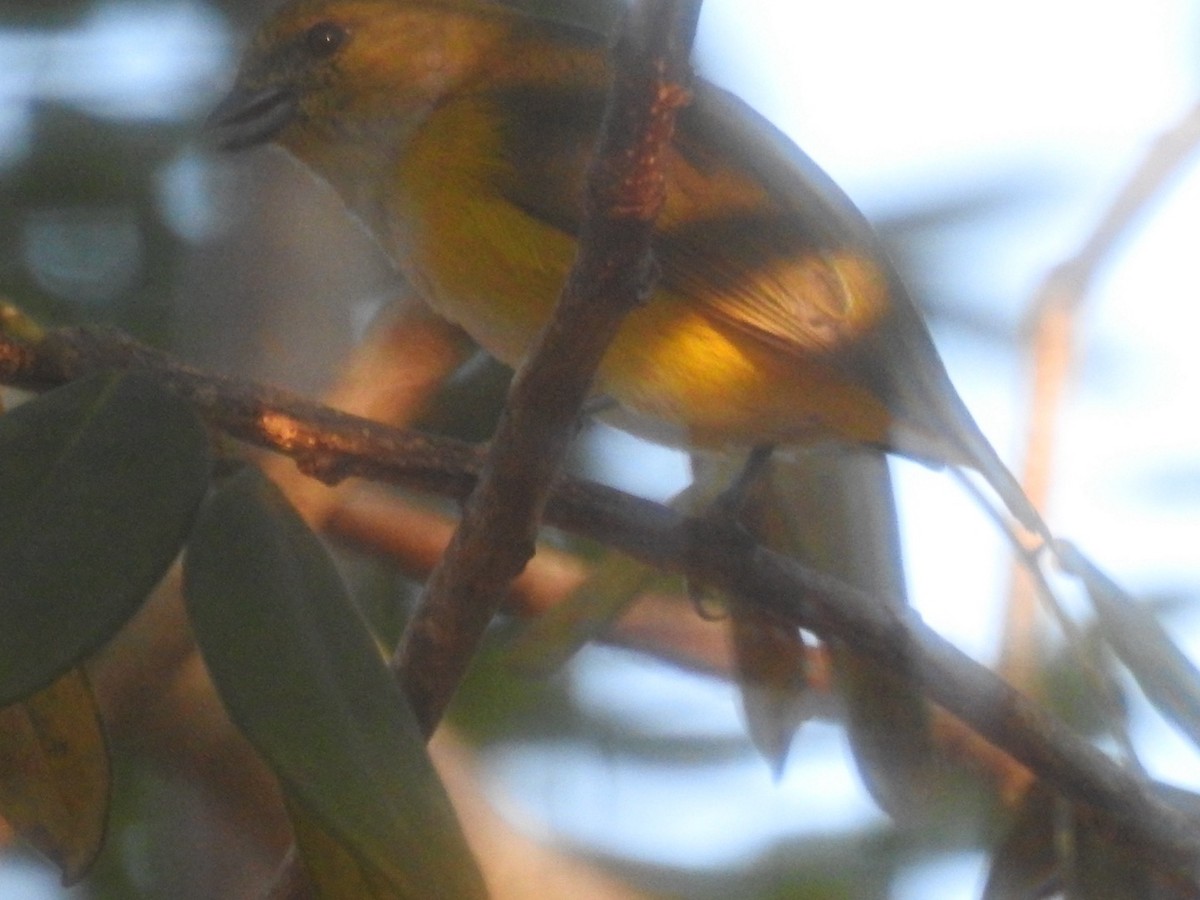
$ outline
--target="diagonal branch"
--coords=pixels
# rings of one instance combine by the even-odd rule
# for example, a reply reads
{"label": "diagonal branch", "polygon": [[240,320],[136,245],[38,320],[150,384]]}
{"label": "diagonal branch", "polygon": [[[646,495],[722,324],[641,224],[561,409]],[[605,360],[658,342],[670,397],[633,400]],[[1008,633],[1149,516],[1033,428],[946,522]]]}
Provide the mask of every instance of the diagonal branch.
{"label": "diagonal branch", "polygon": [[[1032,385],[1022,479],[1024,490],[1038,509],[1048,508],[1058,428],[1077,361],[1076,339],[1080,314],[1094,282],[1150,208],[1191,161],[1200,142],[1200,102],[1196,103],[1177,121],[1159,135],[1124,182],[1075,252],[1048,270],[1029,303],[1025,326],[1032,369]],[[1032,586],[1018,566],[1007,610],[1001,670],[1019,685],[1031,683],[1036,668],[1034,630],[1037,601]]]}
{"label": "diagonal branch", "polygon": [[[1194,866],[1200,859],[1200,822],[1163,800],[1156,788],[1105,756],[983,666],[965,656],[917,618],[884,598],[869,596],[752,543],[744,534],[686,517],[650,501],[588,482],[561,478],[550,493],[546,507],[546,522],[615,547],[646,563],[734,592],[749,602],[763,604],[825,638],[838,637],[913,682],[918,689],[1070,798],[1092,805],[1113,817],[1131,837]],[[140,368],[189,399],[212,426],[237,438],[293,457],[301,467],[331,481],[356,476],[458,499],[468,496],[482,465],[477,449],[456,441],[391,428],[325,408],[285,392],[199,373],[112,332],[83,329],[52,331],[38,344],[26,344],[0,333],[0,382],[41,389],[101,370]]]}
{"label": "diagonal branch", "polygon": [[468,501],[453,540],[426,585],[419,604],[391,661],[426,735],[431,735],[475,654],[484,631],[533,552],[544,505],[575,432],[581,410],[602,357],[625,316],[646,296],[652,277],[650,237],[666,191],[660,161],[673,129],[675,113],[687,96],[676,80],[685,67],[689,45],[676,39],[674,25],[684,0],[650,0],[634,6],[614,50],[614,81],[598,148],[590,170],[578,254],[554,315],[515,378],[478,485]]}

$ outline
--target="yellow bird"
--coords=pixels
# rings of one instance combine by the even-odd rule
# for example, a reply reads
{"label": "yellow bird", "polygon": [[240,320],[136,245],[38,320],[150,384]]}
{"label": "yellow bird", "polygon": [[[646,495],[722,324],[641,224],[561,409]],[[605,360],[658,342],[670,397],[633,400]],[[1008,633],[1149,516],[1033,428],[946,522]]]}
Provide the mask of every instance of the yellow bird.
{"label": "yellow bird", "polygon": [[[290,0],[262,27],[246,54],[235,87],[211,118],[225,147],[240,148],[275,140],[332,186],[428,304],[505,363],[518,365],[551,312],[574,257],[586,166],[596,138],[609,76],[606,37],[485,0]],[[697,81],[692,104],[681,112],[666,164],[667,193],[653,244],[662,273],[652,298],[627,318],[601,364],[596,389],[619,403],[625,427],[659,440],[697,447],[744,447],[834,439],[899,452],[932,464],[967,465],[981,473],[1024,527],[1049,538],[1041,518],[974,422],[950,381],[923,322],[865,219],[824,173],[783,135],[732,95]]]}

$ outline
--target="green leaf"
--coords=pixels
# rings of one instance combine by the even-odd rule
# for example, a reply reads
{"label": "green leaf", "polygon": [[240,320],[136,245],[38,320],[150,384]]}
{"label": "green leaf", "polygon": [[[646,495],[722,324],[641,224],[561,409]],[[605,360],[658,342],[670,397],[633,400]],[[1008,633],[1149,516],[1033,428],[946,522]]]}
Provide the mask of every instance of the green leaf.
{"label": "green leaf", "polygon": [[291,800],[285,788],[285,800],[296,844],[307,875],[318,897],[336,900],[351,898],[358,900],[401,900],[405,897],[376,870],[349,851],[344,843],[331,836],[315,819],[302,804]]}
{"label": "green leaf", "polygon": [[509,665],[516,671],[531,677],[548,677],[563,668],[581,648],[607,631],[642,593],[663,580],[662,572],[615,551],[606,554],[596,565],[586,581],[562,602],[557,604],[534,620],[514,640],[509,650]]}
{"label": "green leaf", "polygon": [[225,484],[203,509],[185,559],[185,594],[197,641],[227,710],[283,783],[287,796],[366,867],[382,875],[399,896],[459,898],[484,897],[483,883],[443,787],[430,763],[420,728],[322,545],[275,487],[255,470],[247,470]]}
{"label": "green leaf", "polygon": [[1102,633],[1152,704],[1200,747],[1200,672],[1171,639],[1147,606],[1138,603],[1106,575],[1080,551],[1068,542],[1060,541],[1055,551],[1063,566],[1083,581],[1096,612]]}
{"label": "green leaf", "polygon": [[134,613],[178,553],[209,481],[208,437],[188,404],[143,374],[93,376],[56,389],[0,417],[0,705],[8,704],[46,686],[111,637]]}

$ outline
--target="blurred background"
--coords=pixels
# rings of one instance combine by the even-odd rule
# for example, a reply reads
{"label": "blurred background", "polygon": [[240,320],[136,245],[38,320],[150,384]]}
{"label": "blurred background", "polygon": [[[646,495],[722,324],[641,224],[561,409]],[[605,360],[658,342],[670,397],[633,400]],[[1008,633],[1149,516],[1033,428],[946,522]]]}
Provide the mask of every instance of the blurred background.
{"label": "blurred background", "polygon": [[[1158,134],[1180,120],[1198,98],[1200,15],[1186,0],[1017,0],[989,2],[850,0],[706,0],[697,47],[698,69],[767,114],[833,176],[878,226],[924,310],[956,385],[1000,453],[1019,464],[1030,392],[1024,322],[1036,287],[1049,268],[1074,253]],[[111,322],[202,367],[319,394],[377,311],[400,291],[395,276],[326,190],[276,150],[224,157],[205,145],[200,123],[232,79],[241,44],[272,3],[255,0],[6,0],[0,11],[0,293],[45,323]],[[587,857],[644,889],[673,897],[977,897],[998,823],[975,811],[971,790],[937,828],[896,829],[862,790],[838,725],[817,720],[804,725],[778,781],[748,742],[731,684],[626,650],[586,649],[561,675],[532,683],[484,660],[454,719],[470,744],[483,793],[518,832]],[[1153,602],[1184,649],[1200,654],[1200,448],[1196,236],[1200,231],[1200,177],[1186,165],[1104,266],[1077,322],[1078,360],[1061,421],[1047,517],[1140,598]],[[17,845],[0,855],[0,899],[217,897],[218,868],[238,836],[188,826],[203,815],[186,773],[148,764],[135,743],[118,739],[116,797],[108,845],[93,879],[64,893],[53,869]],[[895,462],[911,596],[925,620],[982,662],[997,657],[1009,560],[991,525],[952,479],[912,464]],[[683,458],[597,427],[577,457],[581,471],[654,498],[666,498],[688,480]],[[1135,742],[1150,773],[1172,783],[1200,789],[1196,751],[1131,692]],[[475,440],[485,436],[504,375],[479,365],[459,381],[455,409],[432,422]],[[366,606],[408,589],[387,567],[346,553],[345,566]],[[1048,683],[1060,667],[1055,642],[1047,641],[1043,661]]]}

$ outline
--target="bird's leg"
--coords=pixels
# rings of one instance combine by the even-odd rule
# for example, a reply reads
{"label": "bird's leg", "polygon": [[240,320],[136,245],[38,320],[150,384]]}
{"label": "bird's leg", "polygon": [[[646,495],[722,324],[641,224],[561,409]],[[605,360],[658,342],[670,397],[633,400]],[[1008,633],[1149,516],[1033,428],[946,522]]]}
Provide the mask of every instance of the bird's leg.
{"label": "bird's leg", "polygon": [[[739,520],[746,502],[755,486],[763,475],[774,449],[773,445],[763,444],[753,448],[732,483],[718,494],[698,513],[706,521],[731,534],[739,534],[750,540],[749,533]],[[704,619],[713,620],[723,618],[727,613],[724,600],[715,601],[711,593],[698,583],[688,579],[685,588],[698,614]]]}
{"label": "bird's leg", "polygon": [[750,452],[745,463],[732,484],[718,495],[705,513],[705,517],[718,522],[724,521],[732,525],[736,524],[747,498],[764,471],[775,448],[770,444],[762,444],[754,447]]}

